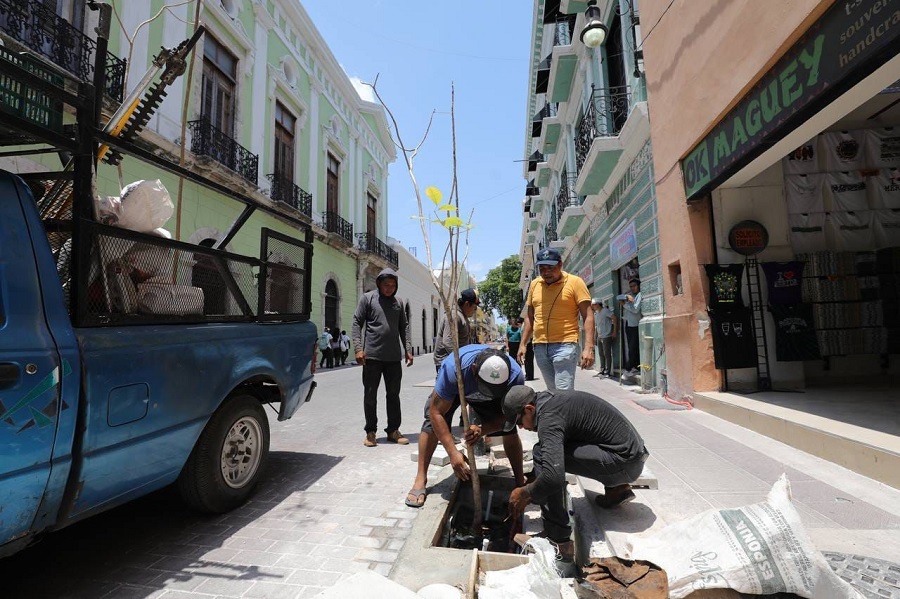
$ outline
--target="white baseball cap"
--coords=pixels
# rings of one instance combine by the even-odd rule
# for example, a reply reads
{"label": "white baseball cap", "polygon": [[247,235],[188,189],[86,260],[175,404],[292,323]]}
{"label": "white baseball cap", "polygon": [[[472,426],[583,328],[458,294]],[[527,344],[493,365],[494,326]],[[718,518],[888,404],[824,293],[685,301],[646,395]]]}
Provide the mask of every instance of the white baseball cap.
{"label": "white baseball cap", "polygon": [[502,398],[508,389],[507,385],[510,375],[510,368],[509,359],[504,352],[490,348],[480,351],[475,363],[479,393],[487,397]]}

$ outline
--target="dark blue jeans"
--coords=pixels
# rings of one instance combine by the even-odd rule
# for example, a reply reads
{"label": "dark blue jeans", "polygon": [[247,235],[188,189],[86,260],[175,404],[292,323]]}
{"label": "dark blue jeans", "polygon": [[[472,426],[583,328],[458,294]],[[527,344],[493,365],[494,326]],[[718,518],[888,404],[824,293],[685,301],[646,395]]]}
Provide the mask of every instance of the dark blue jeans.
{"label": "dark blue jeans", "polygon": [[[643,470],[643,465],[650,454],[646,451],[633,460],[625,461],[619,456],[592,444],[573,444],[564,446],[565,472],[597,480],[609,488],[634,481],[639,478]],[[564,542],[570,540],[571,528],[564,486],[552,492],[541,506],[544,531],[548,538],[555,542]],[[540,442],[533,447],[533,462],[535,475],[540,476],[542,457]]]}
{"label": "dark blue jeans", "polygon": [[401,422],[401,412],[399,395],[402,377],[402,361],[387,362],[366,358],[362,373],[364,393],[365,433],[377,432],[377,392],[383,375],[386,389],[386,405],[388,420],[388,424],[385,432],[390,433],[399,429]]}

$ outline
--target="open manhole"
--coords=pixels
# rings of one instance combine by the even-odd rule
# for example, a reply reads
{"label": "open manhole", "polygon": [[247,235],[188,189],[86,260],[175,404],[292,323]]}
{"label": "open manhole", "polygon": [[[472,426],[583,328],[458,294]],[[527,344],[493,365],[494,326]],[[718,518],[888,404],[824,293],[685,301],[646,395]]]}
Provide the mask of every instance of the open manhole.
{"label": "open manhole", "polygon": [[461,482],[456,485],[445,512],[440,521],[432,541],[432,546],[469,550],[475,548],[504,553],[515,553],[517,548],[513,540],[514,535],[522,531],[522,519],[507,518],[509,497],[515,486],[514,479],[507,477],[480,475],[483,524],[480,530],[473,530],[472,526],[474,513],[473,489],[470,481]]}

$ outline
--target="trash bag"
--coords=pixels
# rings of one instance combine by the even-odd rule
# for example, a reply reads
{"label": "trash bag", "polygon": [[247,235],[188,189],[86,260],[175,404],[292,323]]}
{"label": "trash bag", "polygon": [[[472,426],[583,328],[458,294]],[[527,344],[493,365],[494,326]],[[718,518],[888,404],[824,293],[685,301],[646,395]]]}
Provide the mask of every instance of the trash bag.
{"label": "trash bag", "polygon": [[743,593],[765,595],[787,592],[809,599],[862,599],[862,595],[835,574],[813,544],[791,502],[790,489],[786,476],[782,475],[763,502],[735,509],[711,510],[669,526],[658,532],[645,536],[632,535],[627,537],[619,557],[651,561],[664,569],[668,576],[669,591],[671,599],[680,599],[699,589],[729,588]]}
{"label": "trash bag", "polygon": [[595,558],[582,571],[583,576],[579,577],[575,589],[575,594],[580,599],[668,599],[668,585],[666,572],[651,562],[627,560],[614,556],[607,558]]}
{"label": "trash bag", "polygon": [[560,599],[560,576],[556,566],[556,550],[548,539],[542,538],[532,538],[525,547],[533,549],[534,553],[529,555],[529,562],[511,569],[486,572],[483,583],[479,590],[479,599]]}
{"label": "trash bag", "polygon": [[140,232],[148,233],[164,226],[174,213],[174,206],[171,200],[169,193],[159,180],[140,180],[127,185],[121,192],[120,205],[118,209],[116,226]]}

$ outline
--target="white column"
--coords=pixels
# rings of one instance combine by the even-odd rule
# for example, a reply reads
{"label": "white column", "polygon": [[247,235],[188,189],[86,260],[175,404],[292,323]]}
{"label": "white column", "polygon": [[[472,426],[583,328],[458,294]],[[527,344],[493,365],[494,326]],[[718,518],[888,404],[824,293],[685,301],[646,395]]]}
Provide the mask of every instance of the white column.
{"label": "white column", "polygon": [[[268,32],[262,23],[257,20],[255,24],[255,34],[254,39],[256,63],[253,65],[251,103],[251,152],[259,157],[259,177],[261,183],[265,175],[271,172],[271,167],[265,160],[265,146],[267,135],[266,119],[268,98],[272,97],[272,91],[267,85],[266,79],[268,74],[267,61],[267,46]],[[271,85],[274,87],[274,80]]]}
{"label": "white column", "polygon": [[324,158],[320,148],[321,127],[319,121],[319,97],[323,90],[321,84],[310,73],[310,116],[308,123],[310,130],[309,165],[309,192],[313,197],[313,212],[322,213],[318,208],[320,202],[324,204],[324,198],[319,198],[318,187],[318,174]]}

